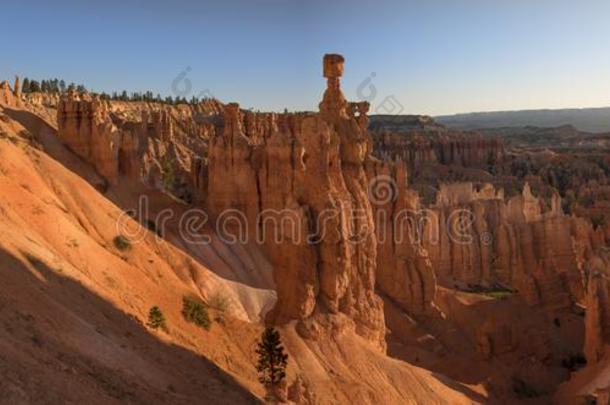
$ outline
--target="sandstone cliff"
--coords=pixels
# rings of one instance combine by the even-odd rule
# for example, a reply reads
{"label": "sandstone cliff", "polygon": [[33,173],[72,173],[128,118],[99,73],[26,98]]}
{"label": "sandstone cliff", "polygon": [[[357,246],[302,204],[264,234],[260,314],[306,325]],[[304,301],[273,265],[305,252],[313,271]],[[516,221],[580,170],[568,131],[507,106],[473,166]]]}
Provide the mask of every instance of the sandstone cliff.
{"label": "sandstone cliff", "polygon": [[[127,229],[144,233],[144,239],[133,240],[130,249],[121,252],[113,243],[117,222],[140,194],[147,194],[155,210],[173,209],[178,215],[189,206],[121,174],[120,182],[103,196],[83,179],[97,176],[90,165],[57,141],[51,125],[34,134],[43,143],[36,150],[20,135],[26,126],[33,129],[42,124],[40,118],[29,114],[29,110],[0,111],[0,181],[3,191],[0,244],[4,285],[0,302],[3,323],[0,353],[7,361],[0,363],[0,388],[9,403],[72,402],[77,403],[134,401],[165,404],[209,402],[214,403],[260,403],[264,392],[256,377],[256,342],[263,328],[257,317],[274,301],[273,283],[261,282],[250,288],[248,279],[265,278],[266,261],[256,259],[256,247],[219,242],[217,236],[211,245],[189,250],[170,223],[162,240],[128,217]],[[466,395],[453,388],[451,381],[433,372],[390,358],[350,330],[354,323],[350,315],[338,313],[332,316],[317,316],[312,329],[304,329],[317,339],[303,339],[303,327],[293,323],[278,327],[289,358],[288,380],[290,398],[305,403],[400,403],[406,401],[421,403],[471,403]],[[182,296],[190,293],[206,299],[218,291],[230,298],[231,308],[221,313],[210,308],[214,321],[210,330],[202,330],[185,321],[181,314]],[[151,329],[146,323],[148,311],[154,304],[163,309],[170,333]],[[224,272],[228,265],[235,273]],[[372,384],[360,384],[365,378]]]}
{"label": "sandstone cliff", "polygon": [[206,159],[208,140],[215,127],[209,117],[215,117],[220,107],[216,101],[207,101],[195,106],[166,106],[155,103],[130,103],[105,101],[96,96],[71,92],[62,96],[57,106],[57,121],[59,138],[73,151],[95,167],[98,172],[111,184],[117,184],[120,179],[131,181],[136,180],[153,187],[165,190],[187,201],[197,197],[195,194],[196,186],[192,172],[197,160]]}
{"label": "sandstone cliff", "polygon": [[422,315],[431,310],[436,290],[436,276],[427,252],[422,243],[420,225],[425,221],[417,193],[407,187],[407,172],[405,164],[401,161],[393,162],[382,162],[370,158],[367,162],[367,173],[369,181],[369,195],[374,213],[375,230],[378,244],[377,265],[377,288],[403,310],[415,315]]}
{"label": "sandstone cliff", "polygon": [[374,292],[377,245],[374,233],[372,209],[367,197],[367,180],[364,163],[370,151],[366,130],[348,110],[348,105],[338,86],[343,67],[343,58],[337,55],[326,55],[324,59],[324,75],[329,82],[318,114],[264,114],[242,113],[237,104],[228,104],[225,109],[223,129],[210,139],[207,189],[207,204],[212,216],[217,219],[237,209],[249,241],[258,238],[274,267],[274,278],[277,286],[278,302],[270,317],[280,323],[295,319],[302,321],[302,333],[316,336],[319,322],[327,314],[344,314],[355,321],[355,330],[381,348],[385,347],[383,315],[381,301]]}
{"label": "sandstone cliff", "polygon": [[7,80],[0,82],[0,105],[8,107],[15,107],[20,105],[20,90],[17,89],[13,90]]}
{"label": "sandstone cliff", "polygon": [[71,150],[92,164],[103,177],[112,184],[117,184],[119,173],[119,146],[120,136],[110,117],[107,105],[97,97],[93,98],[79,95],[74,92],[70,92],[59,101],[57,119],[60,138]]}
{"label": "sandstone cliff", "polygon": [[468,288],[500,286],[518,291],[530,305],[543,305],[553,309],[566,308],[583,298],[582,266],[584,250],[589,249],[593,232],[587,222],[562,214],[559,196],[555,196],[550,211],[543,212],[541,202],[532,195],[528,185],[524,189],[522,195],[505,200],[501,192],[496,192],[490,184],[478,190],[470,183],[443,186],[437,195],[437,203],[430,208],[429,222],[425,226],[424,242],[439,280],[448,287]]}
{"label": "sandstone cliff", "polygon": [[503,159],[506,153],[503,142],[496,138],[486,138],[476,133],[466,133],[451,131],[440,126],[436,127],[423,126],[416,129],[410,128],[406,131],[393,132],[385,131],[376,131],[372,132],[375,154],[384,159],[395,159],[399,158],[405,162],[411,171],[419,166],[432,164],[453,165],[474,168],[481,168],[485,169]]}
{"label": "sandstone cliff", "polygon": [[584,301],[585,312],[583,353],[586,359],[586,367],[572,374],[569,380],[560,385],[554,398],[557,404],[588,403],[595,400],[597,404],[608,404],[610,400],[610,381],[609,377],[610,361],[608,354],[608,349],[610,342],[610,252],[605,248],[601,248],[589,253],[585,268],[586,291]]}
{"label": "sandstone cliff", "polygon": [[586,266],[587,280],[587,284],[585,300],[586,313],[585,324],[585,340],[584,353],[589,364],[592,365],[600,361],[607,351],[606,347],[610,342],[610,255],[606,252],[600,251],[589,259]]}

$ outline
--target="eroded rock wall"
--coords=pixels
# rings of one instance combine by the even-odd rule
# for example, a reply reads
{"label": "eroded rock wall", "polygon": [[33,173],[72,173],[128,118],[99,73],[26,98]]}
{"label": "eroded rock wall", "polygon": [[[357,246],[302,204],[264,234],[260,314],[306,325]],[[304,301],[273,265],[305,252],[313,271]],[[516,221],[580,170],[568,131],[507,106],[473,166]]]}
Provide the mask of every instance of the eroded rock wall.
{"label": "eroded rock wall", "polygon": [[524,189],[522,195],[505,200],[501,192],[496,192],[489,184],[476,190],[471,183],[442,187],[437,198],[437,204],[430,208],[424,236],[424,244],[429,253],[433,266],[440,281],[449,287],[485,287],[504,286],[518,291],[530,305],[541,305],[554,309],[566,308],[583,297],[582,269],[584,252],[590,248],[591,227],[585,221],[562,214],[559,196],[554,196],[551,209],[543,213],[541,202],[532,195],[528,185]]}
{"label": "eroded rock wall", "polygon": [[585,300],[586,313],[585,318],[585,338],[584,353],[589,365],[594,365],[606,354],[606,345],[610,344],[610,255],[606,252],[600,251],[589,259],[586,266],[587,278],[587,284]]}
{"label": "eroded rock wall", "polygon": [[57,109],[58,132],[60,139],[74,152],[93,165],[100,174],[111,183],[117,183],[119,172],[118,168],[119,144],[120,136],[109,115],[107,105],[98,98],[85,97],[73,92],[69,92],[61,99]]}
{"label": "eroded rock wall", "polygon": [[403,310],[415,315],[421,315],[431,311],[436,291],[436,276],[427,252],[422,243],[420,226],[424,220],[418,194],[407,187],[407,173],[406,166],[402,161],[392,162],[382,162],[373,158],[367,161],[367,173],[369,181],[369,197],[373,206],[376,236],[378,245],[377,264],[377,289],[389,298]]}
{"label": "eroded rock wall", "polygon": [[131,103],[107,101],[84,93],[69,92],[63,95],[57,106],[58,137],[74,152],[93,165],[99,173],[111,184],[116,184],[121,179],[140,181],[152,187],[166,190],[187,201],[197,200],[197,174],[193,170],[198,169],[197,160],[207,164],[208,141],[215,128],[214,120],[219,106],[217,102],[208,101],[195,106],[169,106],[152,103]]}
{"label": "eroded rock wall", "polygon": [[338,55],[326,55],[324,62],[324,71],[328,86],[318,114],[263,114],[243,113],[235,103],[225,106],[223,129],[210,139],[207,202],[211,214],[216,219],[233,214],[241,217],[249,240],[258,239],[274,267],[274,278],[277,286],[278,302],[269,317],[277,322],[301,320],[307,332],[315,335],[320,324],[316,320],[329,314],[343,314],[353,320],[356,331],[383,350],[385,346],[384,335],[385,331],[381,299],[375,294],[375,274],[377,254],[377,244],[374,232],[373,213],[367,194],[367,178],[364,164],[370,152],[370,141],[361,121],[347,111],[348,105],[338,86],[344,59]]}
{"label": "eroded rock wall", "polygon": [[472,168],[481,168],[485,169],[503,159],[506,153],[503,142],[496,138],[486,138],[475,133],[463,133],[449,130],[439,126],[431,129],[424,127],[420,129],[410,129],[405,132],[399,132],[377,131],[372,133],[375,155],[385,159],[400,159],[406,163],[408,168],[412,170],[420,165],[431,164],[454,165]]}
{"label": "eroded rock wall", "polygon": [[7,107],[16,107],[21,105],[21,93],[19,85],[19,81],[17,77],[14,87],[12,89],[8,81],[4,81],[0,82],[0,106]]}

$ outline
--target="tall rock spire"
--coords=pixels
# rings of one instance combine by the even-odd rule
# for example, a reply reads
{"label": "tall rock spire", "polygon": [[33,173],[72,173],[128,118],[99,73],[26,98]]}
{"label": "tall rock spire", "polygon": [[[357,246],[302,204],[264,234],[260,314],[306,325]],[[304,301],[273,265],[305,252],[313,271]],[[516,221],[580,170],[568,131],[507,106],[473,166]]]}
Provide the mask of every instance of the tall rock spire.
{"label": "tall rock spire", "polygon": [[340,118],[347,118],[347,109],[348,103],[340,89],[340,77],[342,76],[344,67],[344,57],[338,54],[325,54],[323,60],[323,74],[327,81],[327,88],[324,94],[323,99],[319,106],[320,111],[322,118],[328,122],[334,123]]}
{"label": "tall rock spire", "polygon": [[16,75],[15,78],[14,86],[13,91],[16,98],[19,99],[21,98],[21,90],[20,79],[18,75]]}

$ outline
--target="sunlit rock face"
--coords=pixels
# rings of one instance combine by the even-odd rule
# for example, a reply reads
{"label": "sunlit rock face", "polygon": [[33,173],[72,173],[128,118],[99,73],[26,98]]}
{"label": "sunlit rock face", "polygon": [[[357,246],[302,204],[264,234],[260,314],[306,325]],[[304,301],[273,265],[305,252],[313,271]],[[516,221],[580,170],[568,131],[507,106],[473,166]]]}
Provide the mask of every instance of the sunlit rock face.
{"label": "sunlit rock face", "polygon": [[563,214],[559,197],[554,195],[549,211],[543,211],[541,201],[532,194],[527,183],[521,195],[506,200],[501,190],[497,191],[490,185],[485,185],[477,189],[470,183],[442,186],[438,194],[436,204],[430,207],[429,220],[425,223],[424,244],[429,254],[439,282],[450,287],[471,285],[489,287],[499,284],[514,289],[531,305],[541,305],[556,310],[565,308],[582,299],[584,291],[583,266],[586,255],[596,243],[595,233],[587,221]]}
{"label": "sunlit rock face", "polygon": [[109,184],[114,185],[121,180],[138,181],[155,188],[163,189],[190,202],[201,197],[196,193],[207,158],[208,140],[215,129],[214,120],[224,106],[214,100],[206,100],[197,105],[179,105],[175,106],[156,103],[109,101],[88,94],[71,91],[62,95],[57,104],[58,137],[66,146],[93,166]]}
{"label": "sunlit rock face", "polygon": [[501,139],[485,137],[475,133],[465,133],[448,129],[434,122],[431,117],[413,116],[379,116],[371,123],[375,155],[386,160],[393,160],[400,159],[405,162],[409,170],[413,170],[423,165],[436,164],[473,168],[486,168],[491,164],[502,161],[506,155],[505,145]]}
{"label": "sunlit rock face", "polygon": [[339,55],[325,55],[323,67],[328,83],[318,114],[257,114],[240,111],[238,104],[227,104],[223,115],[224,127],[210,141],[207,186],[207,204],[213,218],[222,218],[230,209],[238,211],[249,239],[258,238],[274,267],[274,278],[277,286],[278,302],[268,319],[278,322],[301,320],[302,332],[314,336],[319,333],[320,319],[329,319],[326,314],[344,314],[358,333],[383,350],[385,330],[381,300],[375,293],[375,271],[377,263],[377,244],[374,231],[373,212],[367,193],[368,181],[364,163],[370,156],[370,140],[366,128],[367,104],[348,104],[340,90],[340,77],[343,71],[343,58]]}
{"label": "sunlit rock face", "polygon": [[0,82],[0,107],[20,107],[22,104],[22,98],[21,87],[19,77],[16,77],[14,84],[12,89],[8,81],[4,81]]}
{"label": "sunlit rock face", "polygon": [[100,174],[111,183],[117,183],[119,173],[118,168],[119,144],[120,136],[110,117],[106,104],[97,97],[93,98],[77,94],[76,92],[69,92],[60,100],[57,111],[58,133],[61,140],[74,152],[92,164]]}
{"label": "sunlit rock face", "polygon": [[600,251],[589,259],[586,265],[587,281],[587,288],[584,302],[586,307],[585,328],[585,338],[584,353],[588,363],[592,365],[597,363],[606,354],[606,347],[610,342],[610,257],[607,252]]}
{"label": "sunlit rock face", "polygon": [[378,245],[377,266],[377,289],[389,298],[402,309],[414,315],[424,315],[432,310],[437,285],[435,273],[428,254],[422,243],[420,225],[425,220],[417,193],[407,187],[407,167],[402,161],[390,162],[383,162],[376,159],[368,159],[366,167],[369,180],[369,195],[373,207]]}

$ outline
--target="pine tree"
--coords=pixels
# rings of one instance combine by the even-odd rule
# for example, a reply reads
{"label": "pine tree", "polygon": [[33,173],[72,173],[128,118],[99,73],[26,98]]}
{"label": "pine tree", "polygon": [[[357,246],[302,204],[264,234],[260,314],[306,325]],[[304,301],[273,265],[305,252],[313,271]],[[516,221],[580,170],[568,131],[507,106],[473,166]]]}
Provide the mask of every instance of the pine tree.
{"label": "pine tree", "polygon": [[158,306],[154,306],[150,309],[149,313],[148,326],[154,329],[162,329],[163,331],[167,331],[166,321],[164,316],[162,312]]}
{"label": "pine tree", "polygon": [[29,88],[30,92],[40,92],[41,90],[39,82],[35,80],[31,80],[30,83]]}
{"label": "pine tree", "polygon": [[63,79],[61,80],[60,80],[59,84],[59,88],[62,93],[66,91],[67,88],[66,85],[65,81]]}
{"label": "pine tree", "polygon": [[193,323],[199,327],[206,329],[210,329],[211,323],[208,311],[208,305],[204,302],[198,298],[193,296],[183,296],[183,307],[182,314],[187,321]]}
{"label": "pine tree", "polygon": [[493,152],[489,152],[487,159],[487,168],[489,173],[493,175],[497,174],[496,166],[497,164],[497,160],[496,156]]}
{"label": "pine tree", "polygon": [[261,336],[261,340],[256,351],[259,357],[258,359],[257,370],[259,374],[259,380],[265,387],[270,392],[279,387],[286,377],[286,371],[288,355],[284,353],[284,349],[281,343],[279,332],[275,328],[267,327]]}
{"label": "pine tree", "polygon": [[30,92],[30,81],[27,77],[25,78],[24,78],[22,86],[22,93],[25,94]]}

